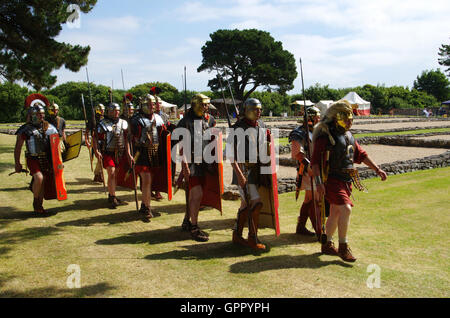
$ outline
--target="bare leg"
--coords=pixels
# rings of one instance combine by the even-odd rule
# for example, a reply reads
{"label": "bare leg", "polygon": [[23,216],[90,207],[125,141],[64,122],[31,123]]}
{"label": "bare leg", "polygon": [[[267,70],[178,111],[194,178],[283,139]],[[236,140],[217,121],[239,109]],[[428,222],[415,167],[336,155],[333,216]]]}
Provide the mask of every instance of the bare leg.
{"label": "bare leg", "polygon": [[189,190],[189,209],[191,221],[192,225],[196,225],[198,221],[198,217],[200,206],[201,201],[203,194],[202,188],[201,185],[198,185]]}

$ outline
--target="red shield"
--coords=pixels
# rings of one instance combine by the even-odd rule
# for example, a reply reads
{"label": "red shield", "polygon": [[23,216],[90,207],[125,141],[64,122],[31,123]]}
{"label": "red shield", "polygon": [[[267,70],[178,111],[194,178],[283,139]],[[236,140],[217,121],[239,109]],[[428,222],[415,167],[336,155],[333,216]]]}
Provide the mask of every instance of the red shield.
{"label": "red shield", "polygon": [[[60,140],[58,134],[51,134],[50,137],[50,142],[52,162],[53,174],[53,182],[49,182],[55,184],[55,191],[57,200],[61,201],[67,199],[67,194],[63,171],[64,167],[61,154],[60,147]],[[51,198],[55,198],[53,194]],[[45,200],[49,198],[46,198],[44,193]]]}
{"label": "red shield", "polygon": [[171,157],[171,135],[169,131],[163,130],[161,133],[161,142],[159,146],[159,150],[161,155],[162,161],[162,166],[156,168],[152,168],[152,191],[156,191],[163,192],[168,194],[168,200],[172,200],[172,180]]}
{"label": "red shield", "polygon": [[276,236],[280,235],[279,219],[278,212],[279,203],[278,198],[278,190],[276,168],[276,163],[275,146],[273,137],[268,131],[268,135],[270,142],[269,146],[270,156],[270,167],[271,171],[270,182],[270,187],[260,186],[258,190],[263,206],[260,213],[259,218],[259,228],[272,228],[275,230]]}
{"label": "red shield", "polygon": [[223,182],[223,149],[222,132],[218,129],[212,129],[214,140],[212,141],[214,149],[218,150],[214,153],[215,159],[213,174],[206,174],[205,184],[203,188],[203,195],[201,205],[205,206],[209,206],[214,208],[218,210],[222,213],[222,208],[221,197],[223,193],[224,189]]}

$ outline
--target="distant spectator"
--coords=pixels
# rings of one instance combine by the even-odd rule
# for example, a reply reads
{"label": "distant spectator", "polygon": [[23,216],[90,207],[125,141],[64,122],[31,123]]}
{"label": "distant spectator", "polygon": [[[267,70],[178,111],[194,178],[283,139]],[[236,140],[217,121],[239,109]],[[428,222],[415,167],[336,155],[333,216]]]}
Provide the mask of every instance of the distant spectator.
{"label": "distant spectator", "polygon": [[438,111],[438,115],[441,116],[442,116],[446,113],[444,108],[445,107],[441,106]]}
{"label": "distant spectator", "polygon": [[433,115],[433,112],[431,108],[428,108],[428,116],[429,114],[428,118],[429,117]]}
{"label": "distant spectator", "polygon": [[426,117],[428,118],[430,114],[429,113],[427,109],[425,108],[424,108],[423,112]]}

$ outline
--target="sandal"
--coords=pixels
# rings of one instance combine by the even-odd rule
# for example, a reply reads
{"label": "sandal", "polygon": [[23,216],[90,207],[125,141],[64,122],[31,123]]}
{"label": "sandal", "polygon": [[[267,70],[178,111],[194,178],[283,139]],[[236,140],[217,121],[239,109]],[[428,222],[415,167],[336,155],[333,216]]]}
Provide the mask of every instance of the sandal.
{"label": "sandal", "polygon": [[209,240],[208,234],[200,230],[201,229],[197,226],[199,225],[192,225],[191,230],[191,235],[194,240],[201,242],[205,242]]}

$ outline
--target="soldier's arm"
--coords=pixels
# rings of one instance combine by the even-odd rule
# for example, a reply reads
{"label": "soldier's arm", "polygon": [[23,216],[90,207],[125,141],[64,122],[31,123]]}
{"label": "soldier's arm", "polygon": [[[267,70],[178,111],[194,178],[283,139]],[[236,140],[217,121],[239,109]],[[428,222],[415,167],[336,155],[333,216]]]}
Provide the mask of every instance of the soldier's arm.
{"label": "soldier's arm", "polygon": [[24,143],[24,140],[21,135],[18,135],[16,141],[15,149],[14,152],[15,168],[16,172],[20,172],[22,170],[22,166],[20,162],[21,150]]}
{"label": "soldier's arm", "polygon": [[386,172],[381,169],[380,168],[370,157],[368,154],[367,156],[363,161],[363,163],[376,172],[377,175],[380,176],[381,180],[384,181],[387,179],[387,175]]}

